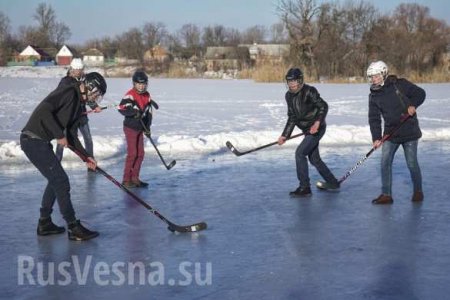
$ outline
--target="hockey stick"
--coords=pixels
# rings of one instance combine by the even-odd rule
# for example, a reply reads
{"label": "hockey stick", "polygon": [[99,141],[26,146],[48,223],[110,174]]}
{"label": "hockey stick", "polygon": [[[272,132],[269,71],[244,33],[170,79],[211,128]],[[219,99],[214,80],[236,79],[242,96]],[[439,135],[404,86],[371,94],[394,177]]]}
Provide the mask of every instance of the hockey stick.
{"label": "hockey stick", "polygon": [[[162,215],[155,209],[123,185],[101,168],[97,166],[95,170],[96,172],[101,174],[120,188],[142,205],[164,222],[168,225],[168,229],[172,232],[178,232],[182,233],[191,232],[195,232],[203,230],[207,228],[207,224],[204,222],[197,223],[190,225],[178,225],[173,223],[166,218]],[[87,161],[87,158],[74,148],[69,145],[68,147],[85,162]]]}
{"label": "hockey stick", "polygon": [[[266,148],[277,144],[279,142],[274,142],[258,147],[247,151],[241,152],[239,151],[233,146],[231,142],[227,141],[226,144],[226,146],[237,156],[241,156],[250,153]],[[301,134],[297,134],[286,139],[287,140],[288,140],[304,135],[304,133],[299,133]]]}
{"label": "hockey stick", "polygon": [[[82,113],[86,115],[92,113],[96,111],[93,109],[90,110]],[[104,110],[108,108],[110,106],[104,106],[99,108],[102,110]]]}
{"label": "hockey stick", "polygon": [[403,116],[401,118],[401,122],[389,133],[383,136],[384,137],[380,140],[381,144],[377,147],[372,147],[372,149],[361,159],[356,163],[356,165],[351,168],[345,175],[340,178],[338,182],[341,183],[347,179],[357,168],[365,162],[370,155],[386,141],[404,124],[407,120],[411,118],[412,117],[408,114],[409,115]]}
{"label": "hockey stick", "polygon": [[149,129],[147,128],[142,120],[142,118],[140,121],[143,127],[145,132],[144,133],[149,139],[151,143],[155,149],[160,159],[168,171],[169,170],[176,164],[176,160],[172,160],[169,164],[167,164],[159,151],[156,145],[151,137]]}

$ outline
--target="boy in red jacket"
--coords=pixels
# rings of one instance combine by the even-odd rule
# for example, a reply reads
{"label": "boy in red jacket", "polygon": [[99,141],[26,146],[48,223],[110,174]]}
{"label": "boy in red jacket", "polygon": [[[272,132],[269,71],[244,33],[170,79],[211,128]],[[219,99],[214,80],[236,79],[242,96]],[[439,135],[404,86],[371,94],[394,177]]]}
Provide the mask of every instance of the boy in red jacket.
{"label": "boy in red jacket", "polygon": [[122,184],[127,188],[142,187],[147,187],[148,183],[141,181],[139,176],[141,167],[144,157],[144,134],[151,134],[146,131],[150,128],[152,119],[151,108],[151,96],[147,90],[148,82],[148,77],[144,71],[137,70],[132,76],[133,88],[129,90],[121,101],[119,107],[119,112],[125,116],[123,129],[125,134],[127,145],[127,155],[125,164]]}

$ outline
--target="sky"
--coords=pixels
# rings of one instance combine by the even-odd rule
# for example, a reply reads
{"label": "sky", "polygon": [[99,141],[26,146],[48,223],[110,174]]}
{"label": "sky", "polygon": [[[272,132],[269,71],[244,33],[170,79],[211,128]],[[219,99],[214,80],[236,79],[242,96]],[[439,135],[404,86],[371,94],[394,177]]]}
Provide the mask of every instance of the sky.
{"label": "sky", "polygon": [[[71,30],[72,34],[69,43],[82,43],[90,39],[108,36],[114,37],[134,27],[139,27],[148,22],[162,22],[166,25],[169,32],[173,33],[179,29],[185,24],[192,23],[202,27],[210,25],[219,25],[244,30],[255,25],[263,25],[268,27],[280,21],[276,10],[279,0],[173,0],[169,1],[153,0],[129,0],[125,1],[103,0],[80,0],[74,1],[52,0],[0,0],[0,11],[7,15],[13,32],[23,25],[37,25],[32,17],[38,4],[44,2],[51,5],[55,11],[58,21],[67,24]],[[429,7],[431,16],[445,21],[450,25],[450,1],[440,0],[405,0],[401,1],[393,0],[366,1],[371,3],[383,13],[389,13],[401,3],[415,3]],[[318,0],[318,4],[324,1]]]}

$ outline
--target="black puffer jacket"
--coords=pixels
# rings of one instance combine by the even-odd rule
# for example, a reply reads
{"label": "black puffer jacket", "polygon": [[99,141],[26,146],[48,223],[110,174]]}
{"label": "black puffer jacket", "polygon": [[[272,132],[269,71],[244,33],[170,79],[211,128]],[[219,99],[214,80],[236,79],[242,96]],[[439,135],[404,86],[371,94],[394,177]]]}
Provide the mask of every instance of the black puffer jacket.
{"label": "black puffer jacket", "polygon": [[[405,79],[401,79],[392,75],[387,77],[384,84],[381,88],[375,89],[371,88],[371,92],[369,96],[369,111],[368,115],[370,128],[373,141],[382,139],[381,116],[384,121],[384,126],[383,135],[391,133],[394,128],[400,124],[403,115],[407,114],[407,108],[410,106],[418,107],[424,102],[426,94],[423,89]],[[391,136],[389,140],[396,143],[402,143],[420,138],[422,135],[416,113],[416,115],[408,120]]]}
{"label": "black puffer jacket", "polygon": [[288,109],[288,119],[282,134],[282,136],[289,138],[292,132],[296,125],[304,132],[308,131],[315,121],[319,120],[321,122],[320,129],[325,125],[325,120],[328,110],[328,104],[323,100],[315,87],[304,84],[302,88],[298,92],[294,93],[290,92],[291,91],[286,92],[285,98]]}

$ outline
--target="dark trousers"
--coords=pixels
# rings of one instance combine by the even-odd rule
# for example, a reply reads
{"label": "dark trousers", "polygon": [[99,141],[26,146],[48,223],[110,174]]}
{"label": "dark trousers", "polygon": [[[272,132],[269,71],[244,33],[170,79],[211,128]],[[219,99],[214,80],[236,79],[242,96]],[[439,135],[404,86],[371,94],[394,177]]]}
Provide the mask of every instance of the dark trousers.
{"label": "dark trousers", "polygon": [[124,126],[123,129],[125,134],[127,145],[127,153],[124,171],[123,177],[123,181],[134,181],[139,179],[140,170],[144,157],[144,148],[143,131],[137,131],[128,127]]}
{"label": "dark trousers", "polygon": [[304,188],[310,186],[308,159],[310,163],[314,166],[322,177],[328,182],[333,183],[337,183],[337,180],[326,165],[322,160],[320,156],[319,149],[319,142],[325,133],[327,127],[322,126],[317,134],[313,135],[307,134],[297,148],[296,153],[296,160],[297,176],[300,183],[300,187]]}
{"label": "dark trousers", "polygon": [[75,213],[72,204],[70,194],[70,187],[69,178],[62,167],[60,162],[53,151],[51,143],[40,139],[31,138],[26,135],[22,134],[20,138],[21,149],[32,163],[48,181],[46,188],[43,195],[40,211],[40,218],[47,218],[51,216],[55,200],[57,200],[60,211],[63,217],[67,223],[75,221]]}

